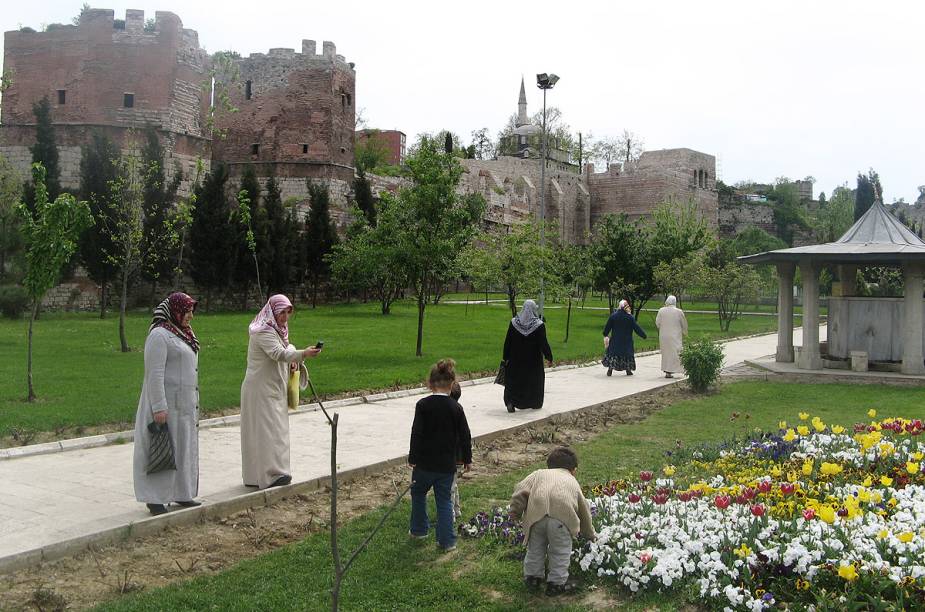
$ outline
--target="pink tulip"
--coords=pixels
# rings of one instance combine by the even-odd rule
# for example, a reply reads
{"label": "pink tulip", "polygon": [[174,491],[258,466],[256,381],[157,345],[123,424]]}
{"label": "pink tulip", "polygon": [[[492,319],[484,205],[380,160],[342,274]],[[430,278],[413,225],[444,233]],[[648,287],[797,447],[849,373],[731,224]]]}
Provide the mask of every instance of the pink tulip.
{"label": "pink tulip", "polygon": [[634,493],[633,493],[629,495],[628,500],[632,503],[638,503],[641,499],[641,498],[638,494]]}
{"label": "pink tulip", "polygon": [[764,515],[766,511],[765,507],[761,504],[755,504],[750,507],[750,510],[753,515],[757,517],[760,517]]}
{"label": "pink tulip", "polygon": [[771,481],[761,481],[758,485],[758,490],[762,493],[767,493],[771,490],[772,486]]}
{"label": "pink tulip", "polygon": [[693,495],[691,491],[685,491],[678,494],[678,499],[683,502],[688,502],[692,499]]}
{"label": "pink tulip", "polygon": [[720,509],[725,509],[730,505],[731,501],[730,497],[726,495],[719,495],[714,498],[714,502],[716,507]]}
{"label": "pink tulip", "polygon": [[812,520],[815,516],[815,510],[812,508],[807,508],[803,510],[802,514],[805,520],[808,521]]}
{"label": "pink tulip", "polygon": [[652,559],[652,555],[649,553],[644,552],[640,554],[639,558],[642,563],[646,564]]}
{"label": "pink tulip", "polygon": [[792,483],[782,483],[780,486],[781,492],[785,495],[789,495],[794,493],[795,489],[795,485]]}
{"label": "pink tulip", "polygon": [[649,471],[641,471],[639,475],[640,480],[644,482],[646,482],[650,481],[653,477],[653,472]]}

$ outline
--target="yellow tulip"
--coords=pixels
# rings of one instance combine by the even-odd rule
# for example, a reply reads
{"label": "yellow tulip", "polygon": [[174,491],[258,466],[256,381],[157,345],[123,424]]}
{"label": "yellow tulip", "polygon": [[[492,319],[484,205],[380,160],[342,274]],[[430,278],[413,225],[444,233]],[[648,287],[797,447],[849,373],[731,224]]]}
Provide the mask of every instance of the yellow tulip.
{"label": "yellow tulip", "polygon": [[900,542],[905,543],[909,543],[914,537],[914,532],[903,532],[897,536]]}
{"label": "yellow tulip", "polygon": [[879,446],[881,456],[887,456],[892,454],[895,452],[895,448],[892,443],[881,443]]}
{"label": "yellow tulip", "polygon": [[873,483],[873,479],[872,478],[869,474],[862,483],[864,487],[871,487]]}
{"label": "yellow tulip", "polygon": [[803,475],[808,476],[812,474],[813,468],[813,463],[810,461],[808,461],[803,463],[801,470]]}
{"label": "yellow tulip", "polygon": [[855,566],[853,564],[849,565],[844,565],[840,566],[838,572],[839,576],[849,582],[854,580],[858,578],[858,574]]}
{"label": "yellow tulip", "polygon": [[870,501],[871,495],[867,488],[860,488],[857,493],[858,493],[857,499],[862,502],[866,503]]}
{"label": "yellow tulip", "polygon": [[889,535],[889,531],[885,529],[883,529],[878,532],[877,537],[880,539],[886,539]]}
{"label": "yellow tulip", "polygon": [[893,481],[893,479],[887,476],[881,476],[880,481],[881,485],[888,487],[892,485]]}
{"label": "yellow tulip", "polygon": [[[824,475],[837,475],[843,471],[843,467],[835,463],[823,462],[820,468],[820,472]],[[806,473],[805,468],[805,463],[804,466],[804,473]]]}
{"label": "yellow tulip", "polygon": [[845,430],[845,428],[839,425],[837,425],[832,427],[832,432],[835,434],[842,434]]}
{"label": "yellow tulip", "polygon": [[779,429],[786,429],[787,427],[787,422],[784,420],[783,420],[779,422]]}
{"label": "yellow tulip", "polygon": [[752,552],[752,551],[744,542],[739,548],[734,551],[736,555],[742,558],[748,557]]}
{"label": "yellow tulip", "polygon": [[797,428],[797,432],[802,436],[808,436],[809,434],[809,430],[807,426],[802,425]]}
{"label": "yellow tulip", "polygon": [[915,474],[919,472],[920,466],[918,462],[906,462],[906,469],[909,474]]}
{"label": "yellow tulip", "polygon": [[667,476],[671,476],[675,473],[676,469],[673,465],[668,465],[663,468],[663,473]]}
{"label": "yellow tulip", "polygon": [[775,466],[771,468],[770,473],[773,477],[778,478],[782,475],[782,470],[779,466]]}
{"label": "yellow tulip", "polygon": [[868,417],[873,418],[875,418],[877,413],[878,412],[874,409],[870,409],[867,413]]}
{"label": "yellow tulip", "polygon": [[789,428],[791,429],[788,429],[782,439],[788,442],[792,442],[796,437],[796,434],[794,430],[795,429]]}
{"label": "yellow tulip", "polygon": [[817,432],[821,432],[825,430],[825,423],[820,420],[814,420],[813,423],[812,423]]}
{"label": "yellow tulip", "polygon": [[804,412],[800,412],[798,416],[801,421],[805,421],[805,420],[809,419],[809,414]]}
{"label": "yellow tulip", "polygon": [[875,504],[879,504],[882,500],[882,498],[883,498],[881,493],[877,491],[873,491],[871,494],[871,502]]}
{"label": "yellow tulip", "polygon": [[913,460],[917,461],[921,461],[925,455],[921,452],[916,452],[911,455],[911,456]]}

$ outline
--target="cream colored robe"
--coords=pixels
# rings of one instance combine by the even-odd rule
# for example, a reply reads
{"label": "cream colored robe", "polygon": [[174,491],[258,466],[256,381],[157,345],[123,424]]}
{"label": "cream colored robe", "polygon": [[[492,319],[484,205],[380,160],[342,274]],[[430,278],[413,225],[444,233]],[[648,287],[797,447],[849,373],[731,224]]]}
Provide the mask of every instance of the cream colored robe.
{"label": "cream colored robe", "polygon": [[[137,500],[144,503],[161,504],[192,500],[198,495],[199,467],[198,434],[199,392],[198,383],[198,355],[183,340],[164,328],[155,328],[147,336],[144,351],[144,380],[136,415],[133,458],[134,489]],[[176,470],[167,470],[150,475],[146,473],[151,435],[146,428],[153,420],[154,413],[167,410],[168,431],[174,451]]]}
{"label": "cream colored robe", "polygon": [[683,336],[688,334],[688,325],[683,311],[674,306],[664,306],[658,310],[655,323],[659,331],[659,342],[661,354],[661,370],[667,373],[678,373],[683,371],[679,356],[682,348]]}
{"label": "cream colored robe", "polygon": [[266,330],[250,334],[247,357],[247,370],[241,389],[241,421],[242,474],[244,484],[265,489],[281,476],[290,475],[290,444],[287,390],[290,363],[302,361],[304,355],[292,345],[285,346],[276,331]]}

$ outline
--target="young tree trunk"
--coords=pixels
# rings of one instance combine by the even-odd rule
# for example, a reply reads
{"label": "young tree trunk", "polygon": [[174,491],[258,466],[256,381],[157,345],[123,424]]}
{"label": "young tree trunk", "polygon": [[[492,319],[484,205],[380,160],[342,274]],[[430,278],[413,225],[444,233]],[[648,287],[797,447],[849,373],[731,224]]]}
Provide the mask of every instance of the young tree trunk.
{"label": "young tree trunk", "polygon": [[121,348],[121,352],[125,353],[130,351],[130,350],[125,333],[125,317],[127,297],[128,277],[128,270],[124,268],[122,276],[122,285],[120,303],[119,326],[119,332]]}
{"label": "young tree trunk", "polygon": [[317,297],[317,292],[318,278],[313,276],[312,283],[312,309],[316,309]]}
{"label": "young tree trunk", "polygon": [[568,303],[567,316],[565,336],[564,343],[567,343],[569,338],[570,323],[570,319],[572,306],[572,299],[570,295],[568,298]]}
{"label": "young tree trunk", "polygon": [[417,332],[416,355],[418,357],[422,357],[423,326],[426,301],[424,294],[422,292],[418,297],[418,328]]}
{"label": "young tree trunk", "polygon": [[33,302],[28,332],[27,368],[28,402],[34,402],[36,398],[33,385],[32,363],[33,345],[33,327],[38,311],[38,306],[39,302],[36,298]]}
{"label": "young tree trunk", "polygon": [[107,283],[105,279],[101,282],[100,295],[100,320],[105,319],[106,315],[107,301]]}

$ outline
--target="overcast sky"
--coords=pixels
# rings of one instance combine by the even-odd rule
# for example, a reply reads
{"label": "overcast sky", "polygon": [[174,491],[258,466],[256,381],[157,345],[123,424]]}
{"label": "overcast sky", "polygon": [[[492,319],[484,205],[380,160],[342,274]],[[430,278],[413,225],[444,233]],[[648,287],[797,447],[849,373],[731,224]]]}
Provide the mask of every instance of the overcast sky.
{"label": "overcast sky", "polygon": [[[541,93],[535,87],[536,72],[556,72],[562,79],[549,95],[548,104],[559,106],[572,130],[614,137],[627,128],[643,137],[647,149],[686,147],[716,155],[720,178],[730,184],[743,180],[770,181],[779,176],[816,176],[816,194],[847,182],[853,187],[857,173],[872,167],[880,173],[886,200],[914,201],[925,178],[925,82],[923,78],[925,2],[793,1],[713,1],[491,2],[363,2],[162,0],[112,1],[95,7],[112,8],[120,19],[127,8],[176,12],[209,52],[230,48],[245,55],[275,47],[300,48],[302,38],[334,41],[340,54],[356,64],[357,100],[371,127],[400,129],[409,135],[449,128],[468,142],[471,131],[488,126],[494,135],[516,109],[521,75],[526,76],[531,113],[541,107]],[[4,0],[0,18],[2,31],[68,21],[79,12],[81,0],[16,3]]]}

